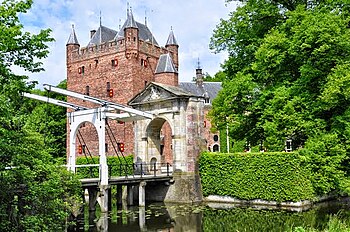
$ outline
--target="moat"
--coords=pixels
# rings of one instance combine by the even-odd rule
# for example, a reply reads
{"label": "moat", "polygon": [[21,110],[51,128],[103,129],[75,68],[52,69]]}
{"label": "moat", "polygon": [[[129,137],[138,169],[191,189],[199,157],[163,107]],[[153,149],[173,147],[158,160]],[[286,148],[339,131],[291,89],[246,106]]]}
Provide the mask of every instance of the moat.
{"label": "moat", "polygon": [[228,208],[228,205],[221,205],[221,207],[213,208],[206,205],[160,204],[150,204],[145,207],[114,207],[112,211],[104,215],[97,212],[97,214],[91,213],[89,214],[88,210],[76,220],[77,226],[68,231],[92,231],[117,232],[159,231],[245,231],[292,231],[292,229],[297,227],[310,228],[320,231],[325,229],[331,217],[335,215],[341,219],[350,220],[350,202],[347,200],[343,201],[336,201],[319,204],[308,210],[300,212],[297,208],[290,211],[274,209],[265,209],[253,207],[232,207]]}

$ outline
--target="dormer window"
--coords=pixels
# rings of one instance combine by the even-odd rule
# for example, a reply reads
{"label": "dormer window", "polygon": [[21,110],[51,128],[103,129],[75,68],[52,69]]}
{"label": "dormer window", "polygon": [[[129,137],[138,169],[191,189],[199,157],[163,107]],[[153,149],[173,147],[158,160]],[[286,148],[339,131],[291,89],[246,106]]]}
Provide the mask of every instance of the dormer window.
{"label": "dormer window", "polygon": [[203,94],[205,104],[210,104],[210,97],[207,91]]}

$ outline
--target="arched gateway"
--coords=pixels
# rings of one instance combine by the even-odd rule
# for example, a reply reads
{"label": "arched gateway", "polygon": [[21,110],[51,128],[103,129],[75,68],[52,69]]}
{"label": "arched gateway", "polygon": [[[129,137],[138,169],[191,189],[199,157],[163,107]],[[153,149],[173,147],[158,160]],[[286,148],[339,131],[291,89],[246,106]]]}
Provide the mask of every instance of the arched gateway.
{"label": "arched gateway", "polygon": [[[199,154],[205,147],[205,143],[203,138],[203,134],[204,112],[203,114],[204,101],[202,97],[195,96],[177,87],[156,83],[151,83],[141,92],[128,102],[129,105],[138,110],[147,112],[155,115],[155,119],[149,119],[145,118],[135,122],[135,159],[141,160],[148,163],[153,159],[162,160],[162,136],[169,136],[171,143],[170,155],[172,156],[172,164],[174,172],[179,171],[187,173],[194,173],[197,169],[196,165]],[[169,124],[168,130],[160,131],[165,123]]]}
{"label": "arched gateway", "polygon": [[[190,94],[177,87],[156,83],[150,83],[145,89],[129,101],[128,105],[138,110],[147,112],[155,115],[155,119],[149,119],[145,118],[135,122],[135,160],[141,160],[148,163],[154,160],[161,160],[168,154],[162,154],[164,146],[161,141],[164,137],[168,137],[170,142],[170,148],[169,150],[174,179],[174,184],[170,186],[159,186],[146,189],[146,196],[151,200],[158,200],[162,197],[164,201],[179,201],[190,202],[201,201],[201,190],[198,169],[198,160],[200,152],[205,150],[204,129],[204,98]],[[163,132],[164,124],[169,124]],[[159,191],[166,195],[159,196]]]}

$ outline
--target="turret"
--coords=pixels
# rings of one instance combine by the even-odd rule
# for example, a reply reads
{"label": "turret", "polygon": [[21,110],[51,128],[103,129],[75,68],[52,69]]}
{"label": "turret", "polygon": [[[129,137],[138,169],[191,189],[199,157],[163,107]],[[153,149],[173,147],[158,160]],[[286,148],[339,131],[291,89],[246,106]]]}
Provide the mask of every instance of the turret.
{"label": "turret", "polygon": [[172,60],[172,59],[168,52],[167,54],[162,54],[159,58],[159,59],[155,72],[155,82],[174,86],[178,86],[178,72]]}
{"label": "turret", "polygon": [[171,53],[172,59],[177,70],[178,70],[179,66],[178,57],[178,51],[179,45],[178,45],[173,32],[172,27],[166,43],[165,48]]}
{"label": "turret", "polygon": [[68,63],[73,61],[74,57],[73,58],[73,53],[77,53],[76,54],[79,52],[80,46],[79,42],[78,42],[74,27],[74,25],[72,25],[72,30],[66,45],[66,61],[67,65]]}
{"label": "turret", "polygon": [[132,11],[133,10],[129,9],[127,11],[127,19],[125,23],[124,33],[125,41],[126,55],[130,54],[137,57],[138,56],[139,44],[139,29],[137,24],[133,16]]}

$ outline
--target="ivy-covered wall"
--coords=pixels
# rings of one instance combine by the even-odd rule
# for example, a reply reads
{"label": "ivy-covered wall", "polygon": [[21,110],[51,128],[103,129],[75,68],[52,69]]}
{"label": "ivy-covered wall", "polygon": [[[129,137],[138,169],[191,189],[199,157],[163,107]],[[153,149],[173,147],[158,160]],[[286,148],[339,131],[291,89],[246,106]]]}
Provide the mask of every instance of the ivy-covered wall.
{"label": "ivy-covered wall", "polygon": [[203,196],[213,195],[228,196],[246,200],[259,199],[268,200],[272,200],[280,202],[285,201],[296,201],[312,199],[315,195],[310,178],[310,171],[304,166],[301,157],[296,153],[240,153],[230,154],[214,153],[204,152],[200,158],[200,173],[203,191]]}

